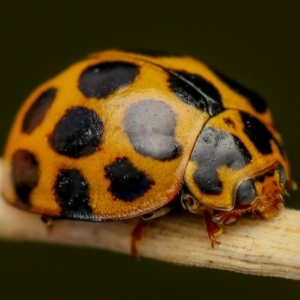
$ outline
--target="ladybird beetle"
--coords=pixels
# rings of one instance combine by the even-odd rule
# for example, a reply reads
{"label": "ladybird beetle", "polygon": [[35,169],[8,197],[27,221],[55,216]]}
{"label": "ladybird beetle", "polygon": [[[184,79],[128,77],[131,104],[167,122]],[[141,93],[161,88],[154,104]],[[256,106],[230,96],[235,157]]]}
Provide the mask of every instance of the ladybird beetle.
{"label": "ladybird beetle", "polygon": [[[6,200],[17,207],[52,218],[64,218],[91,221],[112,221],[138,217],[148,220],[166,214],[180,200],[183,207],[192,213],[204,214],[208,235],[213,246],[216,241],[215,237],[222,231],[221,225],[235,223],[243,213],[255,213],[264,218],[268,219],[276,215],[283,206],[283,196],[292,184],[288,160],[282,148],[282,140],[272,121],[270,111],[261,97],[199,61],[187,56],[170,56],[158,53],[126,52],[112,50],[93,54],[72,66],[34,91],[21,109],[12,128],[6,147],[4,158],[4,181],[3,194]],[[143,228],[147,221],[142,221],[132,233],[132,253],[136,254],[135,241],[139,239]]]}

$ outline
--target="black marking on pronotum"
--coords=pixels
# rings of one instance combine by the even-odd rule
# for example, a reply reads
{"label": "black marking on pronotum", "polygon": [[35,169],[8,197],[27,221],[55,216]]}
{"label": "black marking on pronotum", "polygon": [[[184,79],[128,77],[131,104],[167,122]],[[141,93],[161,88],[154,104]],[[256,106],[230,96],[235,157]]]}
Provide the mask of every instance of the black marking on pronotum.
{"label": "black marking on pronotum", "polygon": [[281,148],[277,141],[275,140],[273,136],[264,124],[252,115],[242,112],[240,112],[241,117],[244,125],[244,131],[245,133],[255,146],[260,153],[265,154],[271,154],[272,152],[271,140],[272,140],[276,143],[280,150],[281,150]]}
{"label": "black marking on pronotum", "polygon": [[89,205],[89,185],[78,169],[64,169],[60,170],[55,183],[54,188],[55,193],[55,197],[62,210],[61,211],[61,216],[66,218],[77,219],[81,219],[85,220],[92,219],[92,210]]}
{"label": "black marking on pronotum", "polygon": [[198,138],[191,156],[191,160],[196,162],[198,166],[193,176],[195,182],[199,187],[202,192],[209,194],[220,194],[222,191],[222,183],[218,176],[217,169],[222,166],[226,166],[234,170],[242,168],[251,161],[251,155],[240,139],[235,135],[210,127],[208,127],[203,129]]}
{"label": "black marking on pronotum", "polygon": [[169,79],[170,87],[175,94],[183,101],[188,104],[198,109],[200,109],[206,112],[211,116],[215,116],[224,110],[221,95],[215,86],[200,75],[196,74],[189,73],[185,71],[178,71],[165,69],[169,74]]}
{"label": "black marking on pronotum", "polygon": [[13,154],[12,161],[12,179],[15,190],[17,195],[22,203],[27,205],[30,204],[30,195],[31,191],[35,188],[38,182],[40,174],[38,162],[34,154],[28,151],[23,149],[19,149]]}
{"label": "black marking on pronotum", "polygon": [[263,113],[265,112],[267,108],[267,104],[266,102],[261,96],[247,88],[230,78],[219,72],[214,70],[214,71],[219,78],[231,88],[236,92],[245,97],[250,103],[255,110],[259,113]]}
{"label": "black marking on pronotum", "polygon": [[223,120],[226,125],[234,129],[236,129],[236,125],[233,119],[229,117],[224,117]]}
{"label": "black marking on pronotum", "polygon": [[139,66],[135,64],[127,62],[121,61],[112,61],[110,62],[104,62],[94,65],[90,66],[82,72],[80,77],[78,86],[81,92],[88,98],[96,98],[100,99],[105,98],[117,90],[126,86],[127,86],[133,82],[139,73]]}
{"label": "black marking on pronotum", "polygon": [[40,95],[31,105],[24,117],[22,125],[22,132],[28,134],[32,133],[34,129],[40,125],[44,119],[47,112],[51,106],[55,98],[57,92],[57,88],[49,88],[41,94]]}
{"label": "black marking on pronotum", "polygon": [[73,107],[67,110],[65,114],[56,125],[53,132],[49,138],[49,142],[55,151],[61,154],[74,158],[89,155],[96,151],[102,140],[104,129],[103,123],[95,111],[79,106],[77,107]]}
{"label": "black marking on pronotum", "polygon": [[125,131],[136,151],[143,155],[148,156],[163,161],[175,159],[182,153],[182,147],[176,140],[175,132],[176,126],[176,113],[173,111],[171,106],[162,101],[151,99],[143,100],[133,104],[128,107],[125,113],[124,125]]}
{"label": "black marking on pronotum", "polygon": [[155,182],[146,176],[148,175],[134,167],[127,157],[122,158],[118,158],[111,164],[105,167],[106,176],[110,181],[109,191],[111,192],[114,197],[124,201],[131,201],[135,200],[145,194],[151,187]]}

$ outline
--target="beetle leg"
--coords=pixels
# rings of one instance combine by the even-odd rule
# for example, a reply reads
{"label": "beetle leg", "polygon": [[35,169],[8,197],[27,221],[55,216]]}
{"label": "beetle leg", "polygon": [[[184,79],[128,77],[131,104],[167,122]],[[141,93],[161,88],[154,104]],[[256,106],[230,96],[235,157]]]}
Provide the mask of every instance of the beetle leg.
{"label": "beetle leg", "polygon": [[256,201],[251,204],[246,206],[237,206],[233,209],[230,211],[224,211],[216,214],[212,216],[213,221],[219,224],[231,225],[232,224],[236,223],[239,219],[240,216],[246,213],[251,213],[255,214],[258,203]]}
{"label": "beetle leg", "polygon": [[172,202],[150,213],[143,215],[141,219],[134,229],[133,230],[131,234],[131,254],[136,257],[138,257],[138,253],[136,245],[137,242],[141,240],[144,230],[144,228],[148,226],[150,222],[154,219],[162,216],[168,213],[177,203],[176,201],[172,201]]}
{"label": "beetle leg", "polygon": [[211,211],[205,210],[204,213],[204,218],[206,226],[208,237],[212,247],[213,249],[215,244],[219,244],[220,242],[216,240],[216,237],[220,235],[223,231],[221,227],[216,223],[213,220]]}
{"label": "beetle leg", "polygon": [[131,234],[131,255],[135,257],[138,257],[139,255],[137,250],[136,243],[141,240],[144,229],[144,228],[148,226],[151,221],[152,220],[145,220],[141,218],[137,225],[136,226],[133,230]]}
{"label": "beetle leg", "polygon": [[216,239],[216,237],[222,233],[223,231],[221,227],[213,220],[212,211],[212,210],[207,209],[199,200],[192,195],[188,193],[183,193],[181,196],[181,203],[184,209],[185,209],[195,214],[204,214],[204,218],[206,226],[208,237],[212,247],[214,247],[214,245],[219,243]]}

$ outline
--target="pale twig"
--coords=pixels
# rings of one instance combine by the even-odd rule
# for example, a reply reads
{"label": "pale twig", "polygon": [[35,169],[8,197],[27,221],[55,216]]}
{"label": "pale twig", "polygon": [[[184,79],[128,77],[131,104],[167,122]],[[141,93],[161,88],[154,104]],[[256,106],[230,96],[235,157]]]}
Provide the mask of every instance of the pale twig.
{"label": "pale twig", "polygon": [[[243,273],[267,276],[273,276],[300,280],[300,211],[284,209],[278,217],[270,221],[246,219],[242,219],[238,224],[225,228],[224,234],[218,238],[219,242],[213,250],[208,241],[203,218],[189,214],[171,214],[156,220],[146,229],[142,239],[137,245],[140,256],[193,266],[200,266],[234,271]],[[0,198],[0,238],[11,240],[24,240],[59,243],[68,245],[87,246],[100,248],[130,254],[130,234],[138,220],[133,220],[105,223],[94,223],[64,220],[55,222],[51,229],[41,222],[40,216],[22,211],[7,204],[4,200]]]}

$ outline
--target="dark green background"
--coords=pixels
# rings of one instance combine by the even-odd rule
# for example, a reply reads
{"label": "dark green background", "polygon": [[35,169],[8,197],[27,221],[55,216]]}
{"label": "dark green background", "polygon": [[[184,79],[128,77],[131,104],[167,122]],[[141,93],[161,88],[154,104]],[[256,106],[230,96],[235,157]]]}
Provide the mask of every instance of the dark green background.
{"label": "dark green background", "polygon": [[[98,1],[94,0],[78,1],[64,0],[54,1],[29,0],[25,1],[1,0],[0,5],[0,94],[0,141],[2,149],[16,111],[33,88],[88,53],[110,48],[162,49],[170,52],[187,53],[204,61],[257,91],[265,97],[272,109],[274,118],[284,137],[295,179],[300,182],[299,136],[300,130],[299,100],[300,88],[299,80],[300,60],[300,1],[249,0],[213,1],[175,1]],[[215,270],[182,267],[145,259],[138,261],[130,257],[98,250],[25,243],[13,243],[2,241],[0,245],[0,299],[165,299],[230,299],[237,297],[244,299],[295,299],[300,297],[300,283],[282,279],[257,277]],[[287,200],[287,207],[299,207],[299,193],[292,193],[292,199]]]}

